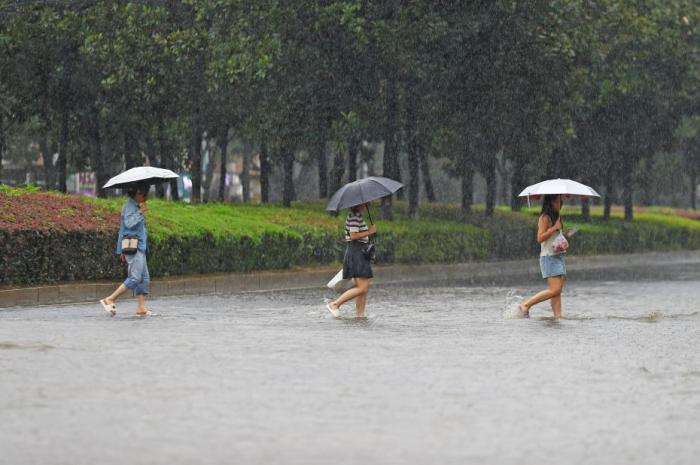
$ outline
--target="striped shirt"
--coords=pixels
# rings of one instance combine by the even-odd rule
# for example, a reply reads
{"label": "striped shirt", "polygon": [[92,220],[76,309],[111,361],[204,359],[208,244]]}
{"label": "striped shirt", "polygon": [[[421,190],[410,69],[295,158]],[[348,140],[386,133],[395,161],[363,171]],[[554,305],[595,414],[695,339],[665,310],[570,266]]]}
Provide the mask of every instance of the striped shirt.
{"label": "striped shirt", "polygon": [[[348,213],[345,224],[344,234],[344,238],[347,243],[352,241],[350,233],[355,232],[364,232],[369,230],[363,218],[362,214],[358,212],[356,213],[351,209]],[[358,240],[358,242],[369,243],[369,237],[364,237]]]}

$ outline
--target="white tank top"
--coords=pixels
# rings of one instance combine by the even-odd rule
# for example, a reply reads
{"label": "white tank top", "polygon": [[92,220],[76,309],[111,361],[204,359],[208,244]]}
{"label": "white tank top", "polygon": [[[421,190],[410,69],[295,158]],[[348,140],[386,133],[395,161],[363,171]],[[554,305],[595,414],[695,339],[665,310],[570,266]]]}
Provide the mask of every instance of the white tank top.
{"label": "white tank top", "polygon": [[549,238],[541,243],[541,251],[540,256],[546,256],[559,255],[559,253],[554,251],[553,245],[560,233],[559,229],[558,231]]}

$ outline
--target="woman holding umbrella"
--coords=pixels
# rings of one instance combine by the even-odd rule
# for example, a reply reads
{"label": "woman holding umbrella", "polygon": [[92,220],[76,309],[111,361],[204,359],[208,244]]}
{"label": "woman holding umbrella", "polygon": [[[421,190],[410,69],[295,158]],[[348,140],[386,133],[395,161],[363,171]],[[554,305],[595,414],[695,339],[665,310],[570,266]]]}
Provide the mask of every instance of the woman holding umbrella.
{"label": "woman holding umbrella", "polygon": [[341,305],[350,300],[355,299],[357,318],[364,318],[369,285],[369,281],[373,276],[371,265],[371,258],[367,250],[369,246],[369,238],[377,233],[375,224],[368,227],[363,218],[360,208],[364,206],[369,213],[369,203],[361,206],[350,207],[346,218],[344,230],[344,239],[346,243],[346,249],[343,261],[343,279],[354,279],[356,286],[348,290],[334,301],[328,303],[326,307],[334,317],[339,317]]}
{"label": "woman holding umbrella", "polygon": [[103,309],[113,317],[117,312],[115,301],[122,295],[129,290],[135,291],[137,302],[136,316],[147,316],[151,312],[145,308],[145,296],[149,293],[150,277],[147,265],[146,253],[147,247],[147,234],[144,215],[147,210],[147,198],[150,187],[148,183],[140,182],[127,187],[128,200],[122,209],[116,252],[120,257],[121,263],[128,263],[128,275],[126,279],[111,295],[100,300]]}
{"label": "woman holding umbrella", "polygon": [[565,259],[568,242],[576,230],[563,230],[562,222],[560,214],[564,196],[587,198],[599,195],[591,188],[575,181],[558,179],[543,182],[527,188],[519,195],[523,197],[528,197],[543,198],[543,206],[539,217],[537,231],[537,241],[540,245],[540,269],[543,278],[547,280],[548,288],[538,293],[519,305],[519,310],[523,317],[529,317],[530,308],[540,302],[550,300],[554,318],[560,318],[562,302],[561,295],[566,274],[566,263]]}
{"label": "woman holding umbrella", "polygon": [[130,169],[110,179],[102,188],[116,188],[125,189],[128,195],[128,199],[121,212],[120,225],[116,249],[122,263],[126,262],[128,266],[128,277],[111,295],[100,300],[100,304],[107,313],[113,316],[117,314],[116,300],[128,290],[134,290],[137,298],[136,316],[146,316],[152,314],[145,306],[145,296],[150,292],[150,277],[147,265],[146,255],[147,247],[147,234],[144,214],[148,210],[147,201],[150,185],[178,178],[177,174],[169,170],[150,166],[143,166]]}
{"label": "woman holding umbrella", "polygon": [[369,213],[369,202],[393,194],[404,185],[400,183],[384,177],[368,177],[345,185],[334,194],[329,201],[326,210],[336,212],[342,208],[349,208],[344,229],[344,238],[346,246],[343,262],[343,279],[354,279],[356,286],[348,290],[335,300],[326,304],[328,311],[335,317],[340,317],[340,307],[349,300],[356,299],[356,314],[359,319],[365,317],[365,310],[369,286],[369,281],[373,276],[371,265],[374,249],[368,238],[376,234],[376,228],[374,224],[367,226],[362,215],[362,207],[366,210],[371,224]]}

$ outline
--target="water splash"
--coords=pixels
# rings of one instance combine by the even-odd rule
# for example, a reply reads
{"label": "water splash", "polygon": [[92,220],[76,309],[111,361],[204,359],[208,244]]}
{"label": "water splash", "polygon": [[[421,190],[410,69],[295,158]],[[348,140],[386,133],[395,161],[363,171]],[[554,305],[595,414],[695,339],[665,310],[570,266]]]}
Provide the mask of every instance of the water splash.
{"label": "water splash", "polygon": [[502,315],[504,319],[516,319],[523,318],[523,314],[519,309],[519,305],[522,301],[523,297],[517,294],[515,290],[509,290],[505,297],[504,306],[502,311]]}

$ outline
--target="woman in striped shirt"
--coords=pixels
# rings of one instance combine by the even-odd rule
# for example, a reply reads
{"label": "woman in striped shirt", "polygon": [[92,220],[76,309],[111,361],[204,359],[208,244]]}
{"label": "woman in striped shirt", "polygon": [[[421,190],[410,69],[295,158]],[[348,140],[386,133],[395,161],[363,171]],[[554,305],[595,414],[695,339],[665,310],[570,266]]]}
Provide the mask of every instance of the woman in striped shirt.
{"label": "woman in striped shirt", "polygon": [[343,262],[343,279],[355,278],[355,287],[347,291],[335,300],[326,305],[327,309],[336,317],[340,316],[340,307],[349,300],[355,299],[357,318],[365,318],[365,309],[369,287],[369,281],[373,276],[370,259],[364,252],[369,243],[369,237],[376,234],[376,226],[372,225],[368,227],[361,213],[361,207],[369,208],[367,204],[350,208],[346,219],[344,231],[344,238],[347,245]]}

